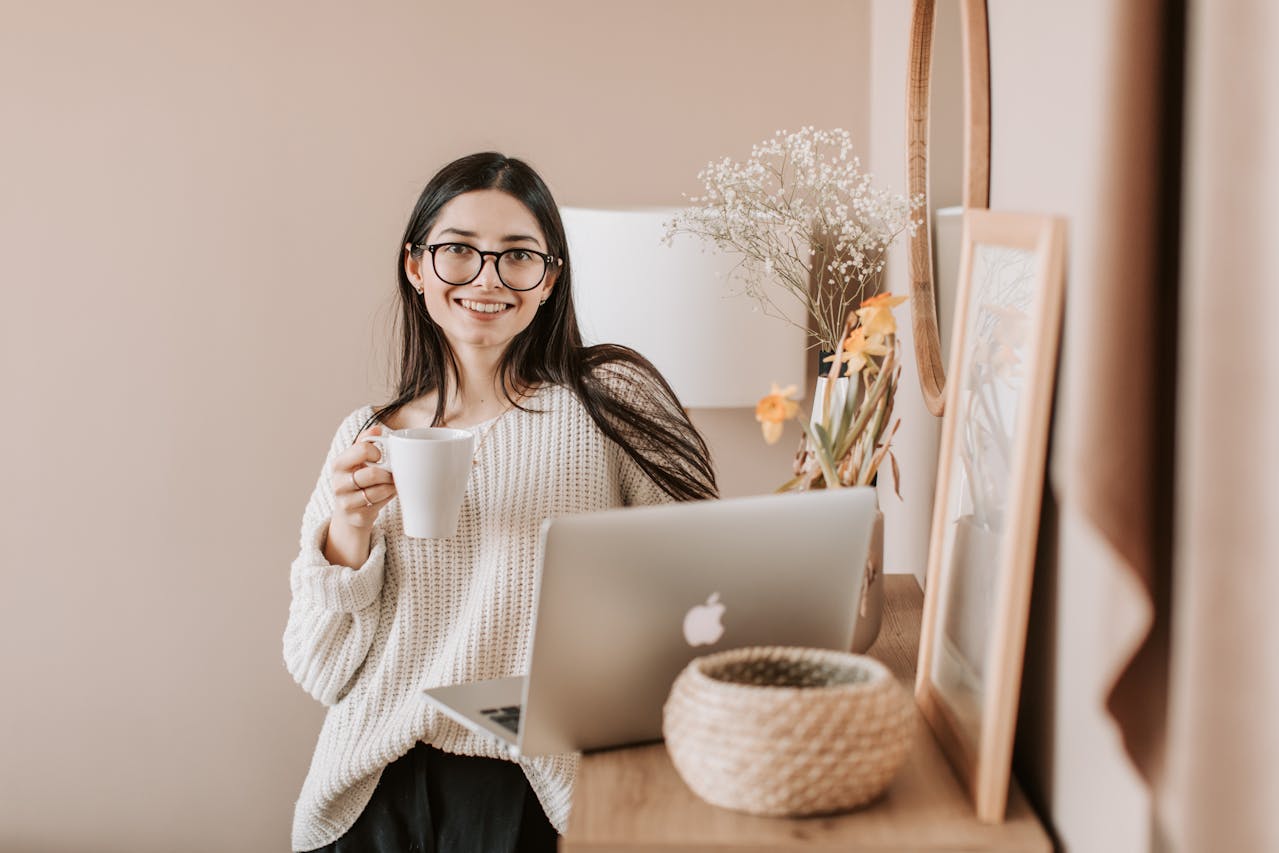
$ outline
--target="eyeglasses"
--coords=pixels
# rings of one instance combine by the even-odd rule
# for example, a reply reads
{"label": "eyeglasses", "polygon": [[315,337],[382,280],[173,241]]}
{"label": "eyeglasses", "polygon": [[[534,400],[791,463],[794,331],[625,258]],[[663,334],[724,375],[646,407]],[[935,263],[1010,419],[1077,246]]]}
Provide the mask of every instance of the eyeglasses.
{"label": "eyeglasses", "polygon": [[518,291],[530,290],[541,284],[550,265],[559,261],[555,256],[524,248],[513,248],[500,252],[482,251],[466,243],[441,243],[423,246],[431,255],[434,272],[445,283],[456,286],[469,284],[480,276],[486,258],[493,256],[498,277],[505,287]]}

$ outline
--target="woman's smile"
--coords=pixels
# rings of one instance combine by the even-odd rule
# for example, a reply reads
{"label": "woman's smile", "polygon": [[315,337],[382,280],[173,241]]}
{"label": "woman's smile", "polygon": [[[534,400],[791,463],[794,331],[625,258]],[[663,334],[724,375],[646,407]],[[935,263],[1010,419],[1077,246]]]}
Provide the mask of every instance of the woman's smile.
{"label": "woman's smile", "polygon": [[467,313],[477,315],[477,319],[487,320],[495,318],[505,313],[510,309],[514,307],[512,303],[482,299],[475,299],[467,297],[459,297],[452,300],[458,305],[465,309]]}

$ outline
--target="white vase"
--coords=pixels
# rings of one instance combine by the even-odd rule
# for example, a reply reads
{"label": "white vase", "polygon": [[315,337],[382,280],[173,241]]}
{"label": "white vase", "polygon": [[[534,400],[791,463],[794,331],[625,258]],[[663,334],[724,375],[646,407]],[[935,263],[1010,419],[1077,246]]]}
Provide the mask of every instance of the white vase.
{"label": "white vase", "polygon": [[[831,390],[829,405],[832,412],[839,412],[845,404],[852,385],[851,377],[841,376],[834,379],[834,384]],[[824,375],[817,378],[815,387],[810,420],[810,427],[822,421],[823,407],[826,389],[829,380]],[[837,420],[833,416],[832,421]]]}

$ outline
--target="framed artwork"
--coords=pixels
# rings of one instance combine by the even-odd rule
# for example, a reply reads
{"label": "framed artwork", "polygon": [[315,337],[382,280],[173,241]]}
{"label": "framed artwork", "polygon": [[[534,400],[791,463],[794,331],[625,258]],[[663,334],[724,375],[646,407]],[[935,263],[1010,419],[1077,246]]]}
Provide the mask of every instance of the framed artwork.
{"label": "framed artwork", "polygon": [[929,555],[915,701],[974,802],[979,821],[1002,823],[1006,804],[1045,465],[1063,297],[1065,226],[1061,218],[970,209],[964,215],[960,273]]}

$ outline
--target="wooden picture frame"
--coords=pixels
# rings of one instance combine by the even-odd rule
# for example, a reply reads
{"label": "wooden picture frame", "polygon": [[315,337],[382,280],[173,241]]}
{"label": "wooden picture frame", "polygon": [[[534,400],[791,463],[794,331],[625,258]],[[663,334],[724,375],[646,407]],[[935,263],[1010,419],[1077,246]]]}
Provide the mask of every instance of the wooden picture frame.
{"label": "wooden picture frame", "polygon": [[[946,369],[942,362],[934,263],[929,175],[929,151],[935,7],[938,0],[913,0],[907,95],[907,179],[909,196],[924,199],[924,223],[907,237],[910,261],[912,326],[919,381],[925,404],[932,415],[941,416],[944,412]],[[963,65],[964,110],[963,133],[963,205],[965,209],[988,207],[990,164],[990,71],[986,0],[960,0]]]}
{"label": "wooden picture frame", "polygon": [[915,700],[974,803],[978,819],[989,824],[1003,821],[1011,769],[1011,758],[1039,518],[1062,307],[1065,222],[1055,217],[968,210],[964,214],[959,290],[931,536]]}

